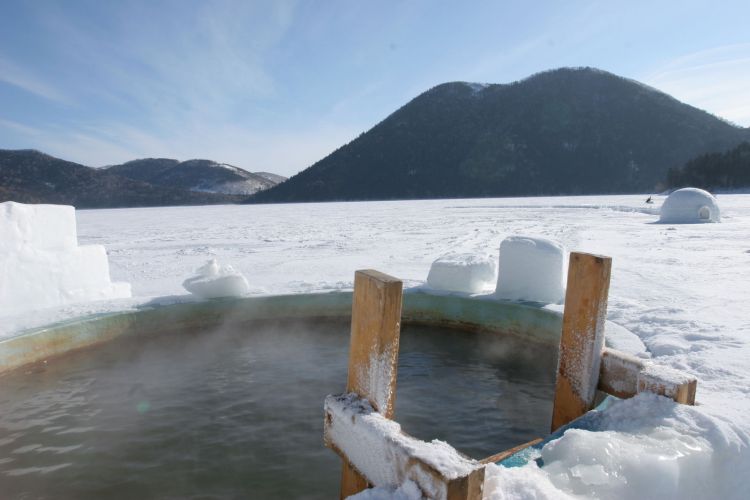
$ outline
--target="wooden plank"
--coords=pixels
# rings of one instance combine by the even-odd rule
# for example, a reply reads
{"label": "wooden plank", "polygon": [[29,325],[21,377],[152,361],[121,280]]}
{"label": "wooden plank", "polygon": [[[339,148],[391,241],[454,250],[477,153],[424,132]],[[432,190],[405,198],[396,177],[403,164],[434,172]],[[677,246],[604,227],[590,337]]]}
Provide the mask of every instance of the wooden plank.
{"label": "wooden plank", "polygon": [[642,372],[639,376],[639,381],[638,392],[650,392],[666,396],[671,398],[678,403],[690,405],[694,405],[697,388],[697,379],[677,381],[668,379],[660,370],[652,374]]}
{"label": "wooden plank", "polygon": [[668,397],[681,404],[694,405],[697,386],[697,380],[693,377],[674,369],[656,366],[650,362],[610,348],[604,348],[602,354],[598,389],[621,398],[627,398],[641,392],[651,392]]}
{"label": "wooden plank", "polygon": [[485,476],[485,469],[483,466],[475,469],[467,475],[456,478],[448,481],[446,489],[447,491],[446,500],[481,500],[483,496],[483,488]]}
{"label": "wooden plank", "polygon": [[[355,272],[355,283],[353,297],[347,392],[352,392],[368,400],[374,409],[389,419],[393,417],[396,389],[402,301],[402,282],[396,278],[374,270],[361,270]],[[341,498],[345,498],[365,489],[369,483],[344,459],[341,483]]]}
{"label": "wooden plank", "polygon": [[551,429],[555,430],[587,412],[593,405],[600,369],[600,357],[604,344],[604,329],[611,269],[611,258],[607,257],[575,252],[571,252],[570,257],[559,357],[557,379]]}
{"label": "wooden plank", "polygon": [[340,455],[342,459],[352,464],[352,468],[362,473],[374,486],[394,488],[409,480],[416,483],[425,498],[452,500],[481,500],[484,480],[484,464],[464,456],[447,444],[438,442],[423,442],[403,432],[398,424],[375,411],[367,401],[352,394],[336,396],[328,396],[325,401],[324,438],[325,445]]}
{"label": "wooden plank", "polygon": [[497,463],[522,450],[535,445],[541,442],[543,438],[538,438],[514,447],[508,449],[504,451],[490,456],[480,461],[483,464]]}
{"label": "wooden plank", "polygon": [[620,398],[628,398],[633,396],[638,393],[638,375],[644,366],[644,361],[634,356],[608,348],[604,348],[602,353],[598,386],[599,390]]}

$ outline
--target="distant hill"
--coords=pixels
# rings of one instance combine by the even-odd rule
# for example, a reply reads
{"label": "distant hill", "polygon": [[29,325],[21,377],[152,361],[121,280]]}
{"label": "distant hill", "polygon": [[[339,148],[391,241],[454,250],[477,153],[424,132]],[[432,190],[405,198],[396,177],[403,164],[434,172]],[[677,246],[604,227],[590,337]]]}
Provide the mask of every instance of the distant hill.
{"label": "distant hill", "polygon": [[[42,203],[69,204],[81,208],[95,208],[236,203],[244,201],[248,195],[234,195],[219,193],[192,191],[181,186],[200,186],[200,181],[192,175],[198,170],[189,166],[185,170],[185,180],[178,175],[172,175],[170,184],[154,184],[138,178],[132,178],[117,174],[115,169],[96,169],[59,159],[34,150],[0,150],[0,202],[10,200],[27,203]],[[167,175],[174,160],[155,160],[154,169]],[[208,185],[215,180],[221,176],[213,176]]]}
{"label": "distant hill", "polygon": [[699,154],[725,151],[750,138],[750,129],[737,127],[643,84],[598,70],[565,68],[541,73],[511,84],[444,83],[420,95],[368,131],[280,185],[252,196],[251,202],[271,202],[464,197],[645,192],[660,188],[670,167],[676,167]]}
{"label": "distant hill", "polygon": [[274,186],[287,178],[278,175],[265,173],[252,173],[231,165],[218,163],[213,161],[196,159],[182,162],[171,159],[154,159],[149,158],[131,161],[124,164],[106,167],[108,172],[132,179],[146,182],[157,186],[174,187],[196,192],[206,192],[236,195],[248,195]]}
{"label": "distant hill", "polygon": [[274,183],[274,185],[286,181],[287,177],[272,173],[266,172],[255,172],[254,174],[262,177]]}
{"label": "distant hill", "polygon": [[667,185],[671,188],[677,188],[689,186],[698,187],[712,191],[744,189],[750,188],[750,142],[744,142],[735,148],[724,153],[713,153],[702,155],[689,161],[682,167],[669,169],[667,176]]}

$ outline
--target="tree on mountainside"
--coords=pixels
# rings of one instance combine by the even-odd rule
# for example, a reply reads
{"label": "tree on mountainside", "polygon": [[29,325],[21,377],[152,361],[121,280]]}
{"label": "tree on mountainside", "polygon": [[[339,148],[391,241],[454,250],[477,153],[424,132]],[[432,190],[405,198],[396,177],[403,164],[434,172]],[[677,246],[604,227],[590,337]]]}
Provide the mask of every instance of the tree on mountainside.
{"label": "tree on mountainside", "polygon": [[698,187],[708,190],[750,188],[750,142],[744,142],[735,148],[724,153],[711,153],[702,155],[687,162],[684,166],[677,168],[670,168],[667,175],[667,185],[674,188],[689,186]]}

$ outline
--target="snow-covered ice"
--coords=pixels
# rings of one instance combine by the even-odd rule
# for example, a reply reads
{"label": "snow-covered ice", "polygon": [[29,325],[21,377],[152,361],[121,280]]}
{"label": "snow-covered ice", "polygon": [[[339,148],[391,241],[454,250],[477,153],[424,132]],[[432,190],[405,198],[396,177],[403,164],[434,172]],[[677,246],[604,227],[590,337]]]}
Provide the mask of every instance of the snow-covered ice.
{"label": "snow-covered ice", "polygon": [[660,222],[665,223],[674,223],[678,224],[687,223],[695,223],[720,222],[721,218],[719,205],[715,197],[708,192],[704,190],[696,188],[684,188],[672,192],[663,203],[660,210]]}
{"label": "snow-covered ice", "polygon": [[563,276],[565,250],[560,244],[546,238],[523,236],[510,236],[503,240],[500,246],[498,272],[498,279],[495,294],[498,298],[516,301],[520,300],[547,303],[556,303],[561,301],[564,295]]}
{"label": "snow-covered ice", "polygon": [[495,259],[486,255],[467,253],[449,253],[441,256],[432,263],[427,278],[427,287],[436,290],[476,294],[486,291],[493,285],[496,278],[496,268]]}
{"label": "snow-covered ice", "polygon": [[[534,498],[597,497],[622,498],[747,498],[750,487],[750,316],[750,194],[719,195],[722,224],[654,224],[657,213],[644,203],[645,196],[566,197],[158,208],[77,211],[80,243],[107,245],[113,279],[131,282],[136,298],[126,303],[92,303],[1,318],[0,335],[11,335],[25,328],[77,315],[149,302],[155,297],[186,297],[181,280],[211,257],[230,264],[272,294],[351,289],[355,269],[375,268],[404,279],[406,286],[423,285],[432,261],[446,253],[495,254],[504,237],[530,233],[558,242],[568,249],[612,256],[613,260],[608,319],[637,334],[654,364],[681,370],[698,377],[697,407],[687,408],[646,394],[604,410],[597,432],[579,431],[566,435],[547,452],[546,466],[488,470],[487,496],[491,498]],[[649,466],[660,472],[659,481],[646,481]],[[628,480],[629,487],[615,480],[615,472]],[[606,445],[608,456],[599,456],[599,445]],[[593,484],[604,478],[613,484]],[[657,207],[665,197],[654,197]]]}
{"label": "snow-covered ice", "polygon": [[248,282],[244,275],[236,270],[230,265],[220,265],[216,259],[211,259],[196,270],[194,275],[186,279],[183,283],[183,287],[189,292],[197,297],[205,299],[225,297],[237,297],[242,296],[248,293],[250,289]]}
{"label": "snow-covered ice", "polygon": [[0,315],[25,313],[32,310],[90,301],[130,297],[130,285],[126,283],[111,283],[108,259],[104,246],[99,245],[77,246],[75,213],[73,207],[52,205],[29,205],[5,201],[0,207]]}

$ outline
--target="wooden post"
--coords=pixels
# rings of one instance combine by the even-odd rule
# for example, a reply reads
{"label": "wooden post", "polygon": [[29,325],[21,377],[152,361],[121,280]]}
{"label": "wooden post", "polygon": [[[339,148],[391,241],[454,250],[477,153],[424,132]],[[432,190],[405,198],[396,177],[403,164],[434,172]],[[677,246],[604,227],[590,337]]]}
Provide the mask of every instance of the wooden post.
{"label": "wooden post", "polygon": [[[396,387],[402,301],[402,281],[374,270],[361,270],[356,272],[353,299],[347,392],[352,392],[368,400],[376,411],[389,419],[393,418]],[[368,485],[365,478],[344,461],[342,474],[340,495],[342,499],[366,489]]]}
{"label": "wooden post", "polygon": [[604,332],[611,268],[611,258],[583,253],[571,252],[570,257],[559,357],[556,387],[551,429],[555,430],[587,412],[592,407],[598,382],[600,367],[601,353],[604,346]]}

